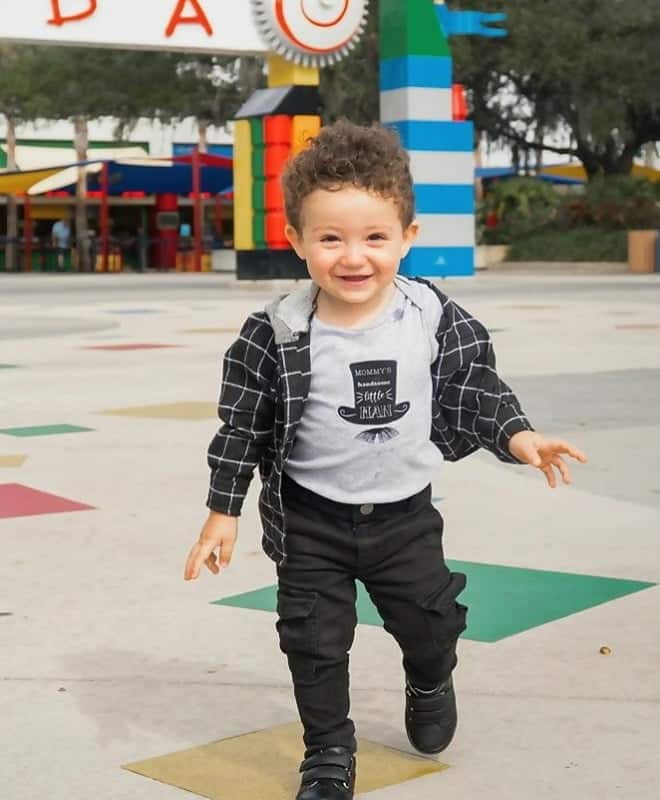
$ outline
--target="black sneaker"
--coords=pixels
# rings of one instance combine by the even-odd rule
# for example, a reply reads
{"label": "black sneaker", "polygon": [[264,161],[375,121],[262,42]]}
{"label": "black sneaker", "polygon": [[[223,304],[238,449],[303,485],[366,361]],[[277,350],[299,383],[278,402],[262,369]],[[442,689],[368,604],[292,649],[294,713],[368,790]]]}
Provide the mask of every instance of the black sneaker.
{"label": "black sneaker", "polygon": [[353,800],[354,794],[356,759],[350,748],[339,746],[325,748],[304,759],[300,767],[302,778],[296,800]]}
{"label": "black sneaker", "polygon": [[436,689],[428,691],[418,690],[406,680],[406,693],[405,726],[409,741],[416,750],[426,754],[434,754],[443,751],[452,741],[457,725],[457,711],[455,694],[451,677],[447,681],[439,685]]}

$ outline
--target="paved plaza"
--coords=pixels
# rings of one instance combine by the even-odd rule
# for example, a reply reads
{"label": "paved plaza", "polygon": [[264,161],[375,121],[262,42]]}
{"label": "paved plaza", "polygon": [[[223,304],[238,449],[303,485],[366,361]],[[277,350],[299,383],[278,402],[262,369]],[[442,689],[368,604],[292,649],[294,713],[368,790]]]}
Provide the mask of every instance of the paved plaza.
{"label": "paved plaza", "polygon": [[[274,564],[260,551],[256,477],[245,507],[233,562],[223,574],[184,583],[183,564],[206,513],[206,447],[216,428],[215,411],[222,356],[245,316],[294,284],[238,282],[225,274],[141,275],[0,275],[0,533],[4,556],[0,570],[0,794],[2,800],[164,800],[200,796],[221,800],[294,800],[301,749],[293,696],[274,626]],[[513,274],[505,271],[439,282],[439,286],[483,321],[492,332],[500,370],[540,432],[567,438],[590,456],[589,464],[572,466],[574,485],[551,491],[535,470],[503,465],[486,452],[443,467],[433,482],[434,501],[445,517],[445,548],[452,565],[469,575],[464,600],[471,607],[456,674],[460,726],[453,744],[437,759],[414,755],[404,733],[402,677],[399,652],[362,592],[359,597],[359,628],[351,655],[352,713],[360,738],[357,795],[380,800],[490,799],[653,800],[658,797],[660,705],[660,275]]]}

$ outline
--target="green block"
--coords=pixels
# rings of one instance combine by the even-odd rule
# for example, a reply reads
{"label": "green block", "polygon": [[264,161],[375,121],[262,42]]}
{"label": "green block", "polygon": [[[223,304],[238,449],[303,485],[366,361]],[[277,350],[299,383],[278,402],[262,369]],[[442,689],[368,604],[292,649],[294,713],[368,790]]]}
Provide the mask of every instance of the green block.
{"label": "green block", "polygon": [[432,0],[379,0],[380,60],[415,55],[450,56],[451,52],[446,38],[439,22]]}
{"label": "green block", "polygon": [[252,207],[255,212],[265,212],[265,178],[254,178],[252,188]]}
{"label": "green block", "polygon": [[254,147],[251,155],[252,163],[252,173],[253,179],[261,178],[265,178],[265,147]]}
{"label": "green block", "polygon": [[0,369],[9,369],[18,368],[19,365],[14,364],[10,364],[0,363]]}
{"label": "green block", "polygon": [[262,118],[253,118],[249,119],[251,134],[251,139],[253,147],[263,147],[264,143],[263,122]]}
{"label": "green block", "polygon": [[95,429],[65,424],[56,424],[54,425],[23,427],[0,429],[0,434],[4,434],[17,437],[29,437],[70,433],[93,431]]}
{"label": "green block", "polygon": [[[596,576],[528,569],[498,565],[449,560],[448,564],[451,570],[467,574],[467,587],[459,600],[469,607],[468,626],[462,638],[484,642],[494,642],[653,586],[653,583]],[[214,604],[275,612],[277,586],[269,586],[257,590],[217,600]],[[382,625],[382,621],[362,584],[358,582],[357,605],[359,624]]]}
{"label": "green block", "polygon": [[267,248],[266,235],[266,216],[265,212],[259,212],[255,211],[253,215],[253,234],[254,248],[257,250]]}

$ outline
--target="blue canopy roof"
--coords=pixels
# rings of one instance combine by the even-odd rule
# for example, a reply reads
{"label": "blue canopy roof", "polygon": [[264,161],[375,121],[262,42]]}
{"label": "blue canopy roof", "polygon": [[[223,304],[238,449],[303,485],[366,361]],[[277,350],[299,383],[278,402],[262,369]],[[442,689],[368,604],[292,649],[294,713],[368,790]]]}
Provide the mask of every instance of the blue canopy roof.
{"label": "blue canopy roof", "polygon": [[[192,166],[188,164],[174,164],[170,166],[152,166],[128,164],[117,162],[109,162],[109,172],[108,179],[110,195],[118,195],[124,192],[143,192],[150,194],[171,193],[185,195],[193,192]],[[201,174],[201,192],[216,194],[222,192],[232,185],[233,179],[232,168],[202,166],[200,170]],[[101,189],[99,174],[89,177],[88,186],[92,191]]]}

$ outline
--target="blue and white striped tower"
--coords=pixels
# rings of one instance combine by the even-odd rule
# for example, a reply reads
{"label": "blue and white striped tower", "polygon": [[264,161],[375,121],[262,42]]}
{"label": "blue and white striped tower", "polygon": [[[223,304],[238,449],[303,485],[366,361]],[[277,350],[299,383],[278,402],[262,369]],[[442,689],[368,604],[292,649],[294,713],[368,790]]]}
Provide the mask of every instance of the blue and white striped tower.
{"label": "blue and white striped tower", "polygon": [[454,121],[452,111],[453,64],[447,40],[432,0],[380,0],[380,85],[381,121],[395,128],[410,155],[420,233],[417,243],[400,267],[405,275],[427,277],[468,276],[474,274],[475,250],[474,130],[471,122]]}

